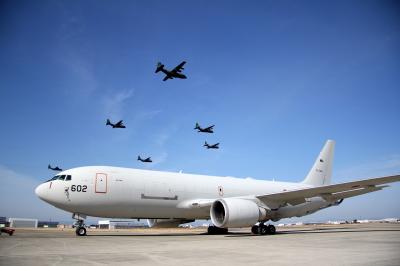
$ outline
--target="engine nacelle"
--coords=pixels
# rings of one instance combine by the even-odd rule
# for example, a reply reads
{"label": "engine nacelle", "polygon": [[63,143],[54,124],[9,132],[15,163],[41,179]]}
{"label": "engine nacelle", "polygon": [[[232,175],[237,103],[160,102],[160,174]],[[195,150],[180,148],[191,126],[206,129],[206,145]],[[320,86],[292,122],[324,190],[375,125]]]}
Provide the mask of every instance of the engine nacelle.
{"label": "engine nacelle", "polygon": [[148,226],[154,228],[170,228],[177,227],[181,224],[192,222],[195,220],[177,219],[147,219]]}
{"label": "engine nacelle", "polygon": [[230,198],[225,199],[219,199],[213,202],[210,210],[210,214],[212,222],[215,226],[222,228],[235,227],[246,227],[251,226],[258,222],[258,221],[265,220],[266,216],[266,210],[260,207],[254,202],[250,200],[242,199]]}

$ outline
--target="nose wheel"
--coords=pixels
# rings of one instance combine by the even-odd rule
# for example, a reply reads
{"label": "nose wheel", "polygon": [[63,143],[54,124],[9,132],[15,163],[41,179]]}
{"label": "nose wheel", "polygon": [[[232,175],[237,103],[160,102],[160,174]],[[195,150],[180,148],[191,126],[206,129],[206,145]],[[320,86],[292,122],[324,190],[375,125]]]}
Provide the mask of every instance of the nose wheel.
{"label": "nose wheel", "polygon": [[73,213],[72,216],[73,219],[77,220],[75,224],[76,229],[75,231],[77,236],[86,236],[86,230],[84,222],[84,219],[86,219],[86,216],[78,213]]}
{"label": "nose wheel", "polygon": [[260,225],[255,225],[251,228],[251,232],[254,234],[265,235],[269,234],[270,235],[274,235],[276,233],[276,229],[274,225],[267,225],[263,223],[258,224]]}
{"label": "nose wheel", "polygon": [[79,236],[86,236],[86,228],[82,226],[83,227],[77,227],[75,233],[76,231],[76,235]]}

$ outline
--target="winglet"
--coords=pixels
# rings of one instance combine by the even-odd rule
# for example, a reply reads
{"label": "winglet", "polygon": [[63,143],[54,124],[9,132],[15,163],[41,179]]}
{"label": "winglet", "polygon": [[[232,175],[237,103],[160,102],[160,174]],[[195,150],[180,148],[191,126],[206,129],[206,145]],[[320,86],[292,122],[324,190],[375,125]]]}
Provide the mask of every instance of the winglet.
{"label": "winglet", "polygon": [[313,166],[306,177],[302,182],[303,183],[315,186],[319,186],[328,185],[331,183],[332,170],[334,153],[335,141],[331,140],[327,140],[324,146],[316,160]]}

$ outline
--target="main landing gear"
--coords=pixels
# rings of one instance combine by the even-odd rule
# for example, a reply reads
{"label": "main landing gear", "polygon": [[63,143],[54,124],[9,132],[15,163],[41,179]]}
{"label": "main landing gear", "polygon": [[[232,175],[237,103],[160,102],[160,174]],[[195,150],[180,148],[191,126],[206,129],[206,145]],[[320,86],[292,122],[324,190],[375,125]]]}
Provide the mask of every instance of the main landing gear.
{"label": "main landing gear", "polygon": [[77,222],[75,224],[76,229],[75,231],[77,236],[86,236],[86,230],[84,222],[84,219],[87,217],[77,214],[74,213],[72,217],[72,218],[77,220]]}
{"label": "main landing gear", "polygon": [[210,225],[207,230],[207,233],[211,235],[223,234],[227,234],[228,232],[228,228],[221,228],[214,226]]}
{"label": "main landing gear", "polygon": [[251,229],[252,233],[255,234],[264,235],[268,234],[272,235],[276,233],[276,229],[274,225],[267,225],[263,223],[258,224],[260,225],[254,225]]}

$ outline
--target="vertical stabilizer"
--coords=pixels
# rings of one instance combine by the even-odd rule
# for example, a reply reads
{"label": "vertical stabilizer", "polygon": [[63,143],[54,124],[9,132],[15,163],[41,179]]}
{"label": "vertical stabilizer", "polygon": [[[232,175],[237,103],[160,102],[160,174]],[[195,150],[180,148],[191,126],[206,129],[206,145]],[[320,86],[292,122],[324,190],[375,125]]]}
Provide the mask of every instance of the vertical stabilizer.
{"label": "vertical stabilizer", "polygon": [[302,183],[315,186],[320,186],[327,185],[331,183],[333,160],[334,153],[335,141],[331,140],[328,140],[321,151],[314,164],[310,171]]}

